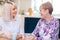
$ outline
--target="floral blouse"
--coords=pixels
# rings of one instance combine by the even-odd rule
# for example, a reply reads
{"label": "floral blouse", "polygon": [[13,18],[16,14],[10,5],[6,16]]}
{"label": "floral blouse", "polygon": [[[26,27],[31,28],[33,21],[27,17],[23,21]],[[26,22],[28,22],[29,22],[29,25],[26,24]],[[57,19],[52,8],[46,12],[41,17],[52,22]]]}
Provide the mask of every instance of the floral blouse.
{"label": "floral blouse", "polygon": [[48,22],[47,23],[44,19],[40,19],[37,24],[36,27],[32,33],[34,35],[37,37],[37,40],[58,40],[59,28],[59,23],[58,19],[54,18],[53,18]]}

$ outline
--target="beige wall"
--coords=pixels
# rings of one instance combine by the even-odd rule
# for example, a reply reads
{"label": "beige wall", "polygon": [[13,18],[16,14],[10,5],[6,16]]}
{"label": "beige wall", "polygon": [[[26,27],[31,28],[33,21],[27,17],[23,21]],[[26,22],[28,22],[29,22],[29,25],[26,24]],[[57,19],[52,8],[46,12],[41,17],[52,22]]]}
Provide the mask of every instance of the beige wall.
{"label": "beige wall", "polygon": [[2,16],[3,10],[3,6],[0,5],[0,16]]}
{"label": "beige wall", "polygon": [[27,11],[29,7],[30,9],[31,6],[31,0],[20,0],[20,9]]}

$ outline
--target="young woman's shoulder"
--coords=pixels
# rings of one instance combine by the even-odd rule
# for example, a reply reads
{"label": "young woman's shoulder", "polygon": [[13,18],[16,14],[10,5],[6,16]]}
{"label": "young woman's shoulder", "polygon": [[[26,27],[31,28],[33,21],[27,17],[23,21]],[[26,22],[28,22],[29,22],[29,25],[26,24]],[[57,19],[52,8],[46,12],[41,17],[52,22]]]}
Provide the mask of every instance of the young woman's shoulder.
{"label": "young woman's shoulder", "polygon": [[3,19],[4,18],[0,17],[0,25],[3,24]]}

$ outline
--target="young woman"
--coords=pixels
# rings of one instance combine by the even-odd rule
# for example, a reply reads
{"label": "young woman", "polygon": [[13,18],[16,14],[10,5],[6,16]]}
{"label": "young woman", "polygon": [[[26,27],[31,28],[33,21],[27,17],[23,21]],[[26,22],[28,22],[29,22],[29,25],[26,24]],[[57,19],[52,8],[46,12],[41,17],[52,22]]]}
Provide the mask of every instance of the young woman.
{"label": "young woman", "polygon": [[[22,30],[21,26],[20,26],[20,20],[19,19],[21,18],[17,16],[17,7],[16,4],[12,2],[8,2],[4,4],[3,16],[0,18],[0,36],[6,37],[10,39],[12,38],[12,40],[16,40],[16,37],[17,35],[25,33]],[[14,35],[14,37],[13,36]],[[13,37],[13,38],[12,37]],[[18,37],[17,37],[18,38]]]}

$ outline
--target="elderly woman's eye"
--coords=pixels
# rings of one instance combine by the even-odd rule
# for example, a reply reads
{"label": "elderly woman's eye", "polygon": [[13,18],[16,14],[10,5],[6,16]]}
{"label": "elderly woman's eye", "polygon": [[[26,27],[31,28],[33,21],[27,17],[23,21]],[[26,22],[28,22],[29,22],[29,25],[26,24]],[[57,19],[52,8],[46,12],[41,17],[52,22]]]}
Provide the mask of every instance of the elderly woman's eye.
{"label": "elderly woman's eye", "polygon": [[40,11],[41,11],[41,10],[40,9]]}
{"label": "elderly woman's eye", "polygon": [[15,9],[16,8],[12,9],[15,10]]}

